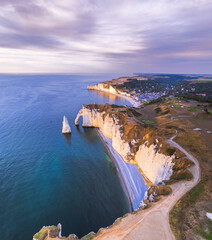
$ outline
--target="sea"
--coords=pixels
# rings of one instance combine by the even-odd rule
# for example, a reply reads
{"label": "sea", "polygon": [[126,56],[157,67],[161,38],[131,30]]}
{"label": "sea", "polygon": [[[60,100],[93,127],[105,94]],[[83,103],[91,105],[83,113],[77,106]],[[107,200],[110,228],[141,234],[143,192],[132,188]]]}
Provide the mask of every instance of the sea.
{"label": "sea", "polygon": [[[131,105],[126,100],[110,94],[86,90],[88,85],[92,85],[118,76],[114,74],[66,75],[11,75],[1,74],[0,79],[0,240],[29,240],[44,226],[62,224],[62,235],[67,236],[72,233],[80,237],[92,231],[96,232],[99,228],[109,226],[119,217],[130,211],[130,205],[124,190],[115,166],[98,136],[94,128],[75,127],[74,120],[83,104],[93,103],[106,104]],[[61,135],[63,115],[67,116],[72,132],[70,136]],[[79,122],[81,126],[82,119]]]}

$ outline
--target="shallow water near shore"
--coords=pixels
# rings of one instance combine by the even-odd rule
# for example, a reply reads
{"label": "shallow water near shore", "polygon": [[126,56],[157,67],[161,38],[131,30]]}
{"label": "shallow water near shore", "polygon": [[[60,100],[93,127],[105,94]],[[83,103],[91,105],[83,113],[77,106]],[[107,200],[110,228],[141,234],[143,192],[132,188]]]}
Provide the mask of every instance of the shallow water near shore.
{"label": "shallow water near shore", "polygon": [[[15,240],[29,240],[44,225],[55,225],[61,222],[63,235],[74,233],[80,237],[91,231],[96,231],[101,227],[105,227],[113,223],[115,219],[130,211],[130,207],[115,166],[108,155],[95,130],[74,126],[74,120],[82,104],[92,103],[129,104],[127,101],[116,96],[88,91],[85,86],[95,84],[101,81],[109,80],[117,76],[105,75],[90,75],[86,76],[72,75],[0,75],[0,239]],[[61,135],[63,114],[67,116],[72,130],[71,136],[65,136]]]}

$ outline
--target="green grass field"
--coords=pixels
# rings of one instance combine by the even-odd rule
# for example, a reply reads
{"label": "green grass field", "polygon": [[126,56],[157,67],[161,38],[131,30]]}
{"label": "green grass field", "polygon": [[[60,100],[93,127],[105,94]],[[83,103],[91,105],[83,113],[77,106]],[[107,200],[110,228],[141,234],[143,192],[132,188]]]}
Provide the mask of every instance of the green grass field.
{"label": "green grass field", "polygon": [[177,109],[181,109],[183,107],[180,105],[173,105],[173,108]]}
{"label": "green grass field", "polygon": [[188,110],[190,112],[196,112],[197,108],[195,107],[189,107]]}
{"label": "green grass field", "polygon": [[156,122],[152,120],[144,119],[140,120],[145,124],[156,124]]}

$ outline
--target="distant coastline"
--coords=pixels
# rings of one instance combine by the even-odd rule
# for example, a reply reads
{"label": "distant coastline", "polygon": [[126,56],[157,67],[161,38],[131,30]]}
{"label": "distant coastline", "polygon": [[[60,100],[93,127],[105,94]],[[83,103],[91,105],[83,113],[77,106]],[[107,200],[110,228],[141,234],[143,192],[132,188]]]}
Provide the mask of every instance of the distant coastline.
{"label": "distant coastline", "polygon": [[87,89],[93,91],[98,91],[108,93],[122,98],[126,100],[131,103],[133,107],[139,107],[141,103],[140,101],[137,101],[130,96],[128,96],[118,93],[112,92],[108,90],[103,88],[104,89],[100,89],[96,88],[96,84],[95,86],[88,86]]}

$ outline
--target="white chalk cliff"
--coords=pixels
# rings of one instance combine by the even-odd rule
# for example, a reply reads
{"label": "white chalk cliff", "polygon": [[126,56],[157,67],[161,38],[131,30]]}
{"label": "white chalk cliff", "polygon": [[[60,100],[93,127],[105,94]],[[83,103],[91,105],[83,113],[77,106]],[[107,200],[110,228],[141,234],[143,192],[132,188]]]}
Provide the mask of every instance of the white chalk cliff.
{"label": "white chalk cliff", "polygon": [[[115,116],[102,112],[98,111],[98,109],[93,109],[83,106],[76,117],[75,124],[78,125],[78,120],[81,115],[83,119],[83,127],[98,127],[105,137],[108,137],[112,139],[112,145],[115,150],[121,155],[126,162],[130,162],[138,165],[138,166],[146,177],[154,184],[158,184],[164,180],[169,180],[173,172],[172,168],[174,164],[172,161],[176,156],[168,156],[158,152],[159,147],[157,143],[153,144],[149,146],[145,143],[139,146],[137,153],[132,153],[131,150],[133,144],[136,144],[136,139],[129,143],[122,138],[123,134],[121,130],[121,126]],[[134,160],[128,157],[134,155]]]}
{"label": "white chalk cliff", "polygon": [[110,93],[114,94],[118,94],[119,92],[112,86],[108,86],[107,84],[103,83],[98,83],[100,84],[96,84],[95,86],[88,86],[87,88],[90,90],[97,90]]}
{"label": "white chalk cliff", "polygon": [[63,118],[63,123],[62,121],[63,126],[62,129],[62,134],[66,134],[71,133],[71,129],[68,121],[65,115]]}
{"label": "white chalk cliff", "polygon": [[104,92],[108,93],[122,97],[124,97],[135,107],[139,107],[140,103],[140,101],[136,101],[133,97],[126,93],[122,91],[117,89],[112,86],[105,83],[99,83],[93,86],[88,86],[87,89],[91,90],[95,90]]}

